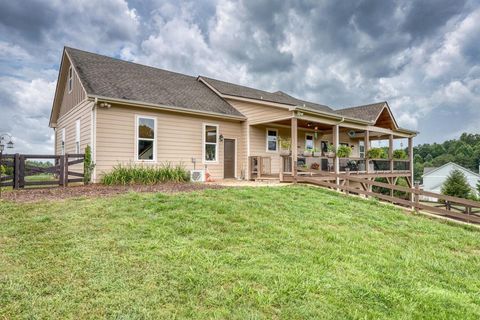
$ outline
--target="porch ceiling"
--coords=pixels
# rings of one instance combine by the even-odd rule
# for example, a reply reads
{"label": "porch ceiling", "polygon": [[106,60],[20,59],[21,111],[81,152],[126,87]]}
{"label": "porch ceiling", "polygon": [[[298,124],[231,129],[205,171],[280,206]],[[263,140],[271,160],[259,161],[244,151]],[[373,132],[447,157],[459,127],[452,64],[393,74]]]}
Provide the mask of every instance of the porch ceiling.
{"label": "porch ceiling", "polygon": [[[303,130],[308,130],[321,132],[326,133],[330,133],[333,129],[333,125],[323,123],[319,123],[303,119],[297,119],[297,125],[298,129]],[[348,132],[352,130],[356,133],[355,138],[363,138],[365,135],[365,130],[339,126],[339,132]],[[370,140],[389,140],[389,135],[382,132],[377,132],[373,130],[370,130]],[[281,120],[275,121],[268,123],[270,124],[288,127],[292,126],[291,125],[291,119],[285,119]],[[395,136],[394,134],[394,139],[402,139],[405,137]],[[261,125],[267,125],[266,123]]]}
{"label": "porch ceiling", "polygon": [[[310,129],[314,130],[316,126],[318,130],[331,130],[333,126],[326,124],[317,123],[301,119],[298,119],[297,123],[297,127],[305,129]],[[289,119],[284,119],[286,120],[281,120],[273,123],[288,126],[292,125],[291,124],[291,120]]]}

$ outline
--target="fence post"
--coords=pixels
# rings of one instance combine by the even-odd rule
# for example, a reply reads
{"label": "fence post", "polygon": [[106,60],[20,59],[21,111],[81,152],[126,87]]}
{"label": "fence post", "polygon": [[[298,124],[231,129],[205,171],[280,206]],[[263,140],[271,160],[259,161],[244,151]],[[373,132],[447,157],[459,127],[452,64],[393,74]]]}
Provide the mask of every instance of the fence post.
{"label": "fence post", "polygon": [[414,204],[414,209],[417,214],[419,211],[419,183],[417,180],[415,183]]}
{"label": "fence post", "polygon": [[65,160],[65,155],[61,155],[59,159],[59,164],[58,168],[59,172],[59,186],[64,186],[65,180],[64,182],[65,170],[65,164],[64,166]]}
{"label": "fence post", "polygon": [[25,186],[26,167],[25,160],[25,155],[20,155],[19,160],[19,174],[18,187],[20,188],[24,188]]}
{"label": "fence post", "polygon": [[67,154],[65,155],[64,166],[64,186],[68,186],[68,181],[69,177],[68,170],[69,154]]}
{"label": "fence post", "polygon": [[470,222],[470,216],[472,209],[472,207],[470,206],[465,206],[466,219],[469,224]]}
{"label": "fence post", "polygon": [[19,187],[19,183],[20,165],[20,156],[17,152],[14,156],[14,172],[13,187],[14,189],[18,189]]}

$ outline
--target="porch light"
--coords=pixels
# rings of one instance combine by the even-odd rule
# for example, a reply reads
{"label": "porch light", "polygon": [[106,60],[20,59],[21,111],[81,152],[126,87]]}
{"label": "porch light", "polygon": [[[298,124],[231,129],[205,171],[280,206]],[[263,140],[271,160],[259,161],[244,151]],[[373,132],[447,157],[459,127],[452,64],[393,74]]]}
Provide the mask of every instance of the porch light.
{"label": "porch light", "polygon": [[219,139],[222,143],[224,140],[224,138],[223,134],[220,134]]}
{"label": "porch light", "polygon": [[12,149],[14,146],[14,144],[12,140],[12,136],[8,134],[4,134],[0,135],[0,152],[3,152],[5,148],[5,144],[4,142],[6,139],[4,138],[8,137],[10,142],[6,143],[6,147],[9,149]]}

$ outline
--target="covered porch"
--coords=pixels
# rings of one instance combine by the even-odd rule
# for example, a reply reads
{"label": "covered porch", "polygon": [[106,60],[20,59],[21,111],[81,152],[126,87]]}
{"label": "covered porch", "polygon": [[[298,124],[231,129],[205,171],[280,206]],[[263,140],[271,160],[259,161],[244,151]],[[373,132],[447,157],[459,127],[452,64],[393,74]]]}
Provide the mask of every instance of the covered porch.
{"label": "covered porch", "polygon": [[[343,173],[347,172],[367,178],[386,178],[393,183],[398,177],[405,177],[409,185],[413,186],[413,134],[396,130],[394,124],[387,117],[374,126],[355,123],[344,119],[335,121],[305,116],[301,113],[290,118],[267,122],[249,124],[249,141],[248,178],[254,180],[279,179],[286,182],[295,182],[299,175],[322,175],[322,173]],[[259,133],[265,131],[265,152],[254,145],[258,143]],[[394,150],[407,150],[407,152]]]}

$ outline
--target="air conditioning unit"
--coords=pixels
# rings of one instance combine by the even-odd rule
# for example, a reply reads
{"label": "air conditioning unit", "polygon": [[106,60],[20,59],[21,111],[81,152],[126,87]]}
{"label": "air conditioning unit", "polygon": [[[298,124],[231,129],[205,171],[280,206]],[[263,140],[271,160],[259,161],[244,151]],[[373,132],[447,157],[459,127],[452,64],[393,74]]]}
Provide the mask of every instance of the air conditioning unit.
{"label": "air conditioning unit", "polygon": [[191,182],[205,182],[205,170],[190,170],[190,174]]}

